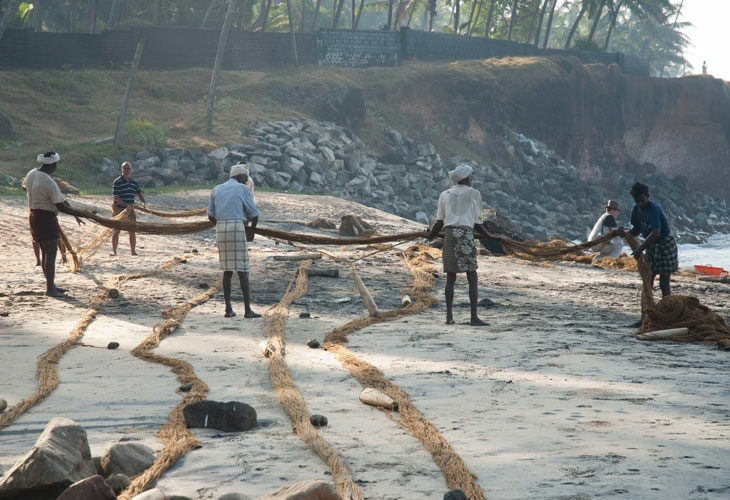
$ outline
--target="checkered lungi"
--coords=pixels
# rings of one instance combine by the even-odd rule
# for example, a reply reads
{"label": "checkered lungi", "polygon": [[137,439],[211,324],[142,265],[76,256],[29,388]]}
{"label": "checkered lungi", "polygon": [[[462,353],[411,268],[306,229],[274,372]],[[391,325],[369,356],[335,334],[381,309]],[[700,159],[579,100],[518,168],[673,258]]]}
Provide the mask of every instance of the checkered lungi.
{"label": "checkered lungi", "polygon": [[670,234],[657,243],[646,249],[646,255],[651,267],[653,275],[666,275],[678,271],[678,254],[676,241],[674,237]]}
{"label": "checkered lungi", "polygon": [[463,226],[447,226],[445,229],[445,237],[442,252],[444,273],[454,273],[474,271],[477,269],[476,247],[474,242],[473,229]]}
{"label": "checkered lungi", "polygon": [[217,247],[218,245],[220,268],[224,271],[237,271],[248,272],[250,268],[245,228],[243,220],[218,220],[216,225]]}

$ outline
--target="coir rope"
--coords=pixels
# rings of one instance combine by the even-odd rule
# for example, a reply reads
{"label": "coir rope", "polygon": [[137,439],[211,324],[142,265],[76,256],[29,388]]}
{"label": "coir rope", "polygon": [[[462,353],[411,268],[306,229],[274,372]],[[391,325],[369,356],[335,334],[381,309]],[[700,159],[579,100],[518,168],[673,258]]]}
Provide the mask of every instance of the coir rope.
{"label": "coir rope", "polygon": [[298,390],[290,373],[284,357],[285,345],[284,330],[288,317],[288,308],[290,304],[305,294],[308,286],[308,270],[312,262],[308,260],[301,263],[296,274],[279,303],[267,309],[264,314],[263,332],[267,340],[270,379],[275,393],[291,420],[293,428],[302,441],[313,451],[319,455],[331,468],[333,481],[340,496],[345,500],[363,500],[364,498],[358,486],[353,482],[352,475],[333,447],[325,440],[311,423],[306,404]]}

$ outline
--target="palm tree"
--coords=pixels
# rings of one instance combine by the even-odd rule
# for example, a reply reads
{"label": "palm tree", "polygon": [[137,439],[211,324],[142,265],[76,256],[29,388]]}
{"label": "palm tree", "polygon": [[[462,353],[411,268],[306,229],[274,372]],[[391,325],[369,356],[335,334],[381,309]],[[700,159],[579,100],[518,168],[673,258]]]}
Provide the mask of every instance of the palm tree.
{"label": "palm tree", "polygon": [[543,42],[543,49],[547,48],[547,46],[550,40],[552,25],[555,9],[557,4],[557,0],[552,0],[552,6],[549,13],[545,34]]}
{"label": "palm tree", "polygon": [[570,30],[566,40],[565,46],[565,50],[568,50],[570,48],[572,40],[579,24],[587,10],[592,5],[594,0],[581,0],[581,7],[578,15]]}

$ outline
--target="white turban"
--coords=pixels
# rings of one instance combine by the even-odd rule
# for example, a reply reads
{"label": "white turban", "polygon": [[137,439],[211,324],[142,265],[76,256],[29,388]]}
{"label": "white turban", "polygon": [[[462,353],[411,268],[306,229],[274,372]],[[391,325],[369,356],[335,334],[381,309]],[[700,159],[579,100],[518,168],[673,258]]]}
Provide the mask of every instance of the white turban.
{"label": "white turban", "polygon": [[455,184],[468,177],[472,174],[473,170],[469,165],[465,164],[461,164],[455,169],[449,172],[449,179]]}
{"label": "white turban", "polygon": [[235,177],[239,175],[249,175],[249,172],[247,168],[244,164],[237,164],[233,166],[232,165],[230,172],[230,176],[231,178]]}
{"label": "white turban", "polygon": [[56,163],[61,160],[60,159],[60,155],[57,153],[53,152],[51,156],[47,156],[44,154],[39,154],[37,157],[37,162],[40,164],[51,164]]}

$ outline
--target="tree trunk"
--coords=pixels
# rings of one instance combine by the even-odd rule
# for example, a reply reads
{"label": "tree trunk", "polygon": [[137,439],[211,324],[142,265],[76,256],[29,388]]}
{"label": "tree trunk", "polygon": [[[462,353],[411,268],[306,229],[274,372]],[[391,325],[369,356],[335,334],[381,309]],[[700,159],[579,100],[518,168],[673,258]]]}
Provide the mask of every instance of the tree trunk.
{"label": "tree trunk", "polygon": [[299,64],[298,63],[298,59],[294,21],[292,17],[291,0],[286,0],[288,20],[289,20],[289,26],[291,35],[292,43],[292,48],[294,59],[295,65]]}
{"label": "tree trunk", "polygon": [[566,50],[570,49],[571,43],[579,24],[586,12],[588,8],[589,4],[589,0],[582,0],[581,8],[579,13],[569,32],[565,45],[564,49]]}
{"label": "tree trunk", "polygon": [[332,13],[334,14],[333,19],[333,29],[336,28],[336,27],[339,22],[340,15],[341,15],[345,0],[335,0],[336,4],[336,10]]}
{"label": "tree trunk", "polygon": [[319,11],[320,11],[321,4],[321,0],[316,0],[316,4],[312,23],[312,27],[311,31],[314,32],[316,29],[316,25]]}
{"label": "tree trunk", "polygon": [[239,0],[229,0],[229,3],[224,24],[221,31],[209,89],[208,102],[206,121],[206,135],[212,135],[213,114],[216,97],[216,92],[217,82],[223,60],[229,32],[237,6]]}
{"label": "tree trunk", "polygon": [[620,0],[613,10],[610,23],[607,34],[604,44],[604,51],[609,52],[611,50],[613,34],[617,20],[620,10],[623,6],[625,0]]}
{"label": "tree trunk", "polygon": [[454,27],[454,31],[457,35],[459,33],[460,25],[460,5],[461,1],[459,0],[455,0],[455,8]]}
{"label": "tree trunk", "polygon": [[304,32],[305,26],[305,0],[301,0],[301,16],[300,21],[299,32]]}
{"label": "tree trunk", "polygon": [[525,39],[525,43],[530,43],[533,38],[533,34],[536,27],[536,22],[540,12],[540,6],[541,0],[537,0],[537,1],[532,17],[530,21],[530,25],[529,30]]}
{"label": "tree trunk", "polygon": [[489,33],[491,29],[492,22],[495,5],[496,0],[490,0],[490,6],[487,17],[486,21],[485,30],[485,38],[489,38]]}
{"label": "tree trunk", "polygon": [[[677,10],[675,18],[673,25],[673,29],[676,30],[676,26],[678,21],[678,18],[681,12],[683,5],[684,0],[682,0]],[[666,64],[666,60],[664,61],[662,65],[659,75],[660,78],[663,78],[663,74]],[[707,73],[706,72],[706,69],[703,62],[703,74]]]}
{"label": "tree trunk", "polygon": [[[201,28],[205,26],[212,12],[213,8],[217,1],[218,0],[211,0],[209,5],[205,13],[200,25]],[[156,5],[157,3],[160,0],[156,0]]]}
{"label": "tree trunk", "polygon": [[[417,6],[416,2],[413,2],[411,8],[408,18],[406,26],[409,27],[413,16],[415,12]],[[365,0],[361,0],[361,2],[363,1]]]}
{"label": "tree trunk", "polygon": [[601,18],[602,12],[606,2],[606,0],[598,0],[599,2],[598,10],[596,11],[589,35],[588,40],[592,41],[595,35],[599,22]]}
{"label": "tree trunk", "polygon": [[[161,8],[160,4],[161,0],[154,0],[153,3],[153,25],[158,26],[160,25],[160,8]],[[201,27],[203,26],[206,20],[205,16],[202,24],[201,22]]]}
{"label": "tree trunk", "polygon": [[508,34],[507,39],[510,40],[512,39],[512,35],[517,9],[518,4],[518,0],[512,0],[512,6],[509,24],[508,29]]}
{"label": "tree trunk", "polygon": [[544,0],[542,6],[541,11],[539,17],[538,24],[534,40],[534,44],[539,47],[540,35],[541,35],[544,18],[549,0]]}
{"label": "tree trunk", "polygon": [[117,14],[119,7],[120,0],[113,0],[113,1],[109,15],[107,25],[107,29],[116,29],[117,25],[116,26],[117,18]]}
{"label": "tree trunk", "polygon": [[261,31],[264,32],[266,28],[266,25],[271,4],[272,0],[262,0],[261,20],[260,18]]}
{"label": "tree trunk", "polygon": [[[472,34],[474,26],[480,15],[485,0],[478,0],[478,7],[475,15],[471,15],[468,24],[467,32],[467,36],[470,36]],[[471,14],[474,14],[473,10]]]}
{"label": "tree trunk", "polygon": [[42,8],[40,2],[34,3],[33,16],[33,28],[34,32],[42,32]]}
{"label": "tree trunk", "polygon": [[387,30],[390,31],[392,27],[392,22],[393,6],[394,0],[388,0],[388,15],[387,26]]}
{"label": "tree trunk", "polygon": [[144,40],[140,40],[137,45],[124,96],[121,111],[119,116],[114,138],[114,143],[116,146],[120,146],[122,142],[123,127],[125,122],[127,109],[134,81],[135,81],[137,71],[139,67],[144,46]]}
{"label": "tree trunk", "polygon": [[0,19],[0,41],[2,38],[5,30],[9,24],[15,14],[17,13],[19,5],[21,2],[21,0],[10,0],[6,7],[5,11]]}
{"label": "tree trunk", "polygon": [[548,20],[546,28],[545,35],[543,42],[543,49],[547,48],[550,40],[551,31],[554,14],[555,8],[556,8],[557,0],[552,0],[552,5],[551,9],[549,13]]}
{"label": "tree trunk", "polygon": [[355,25],[354,29],[357,29],[364,5],[364,0],[360,0],[360,3],[358,8],[357,15],[355,21]]}
{"label": "tree trunk", "polygon": [[88,32],[92,35],[95,31],[96,13],[97,0],[88,0],[87,9],[87,14]]}

